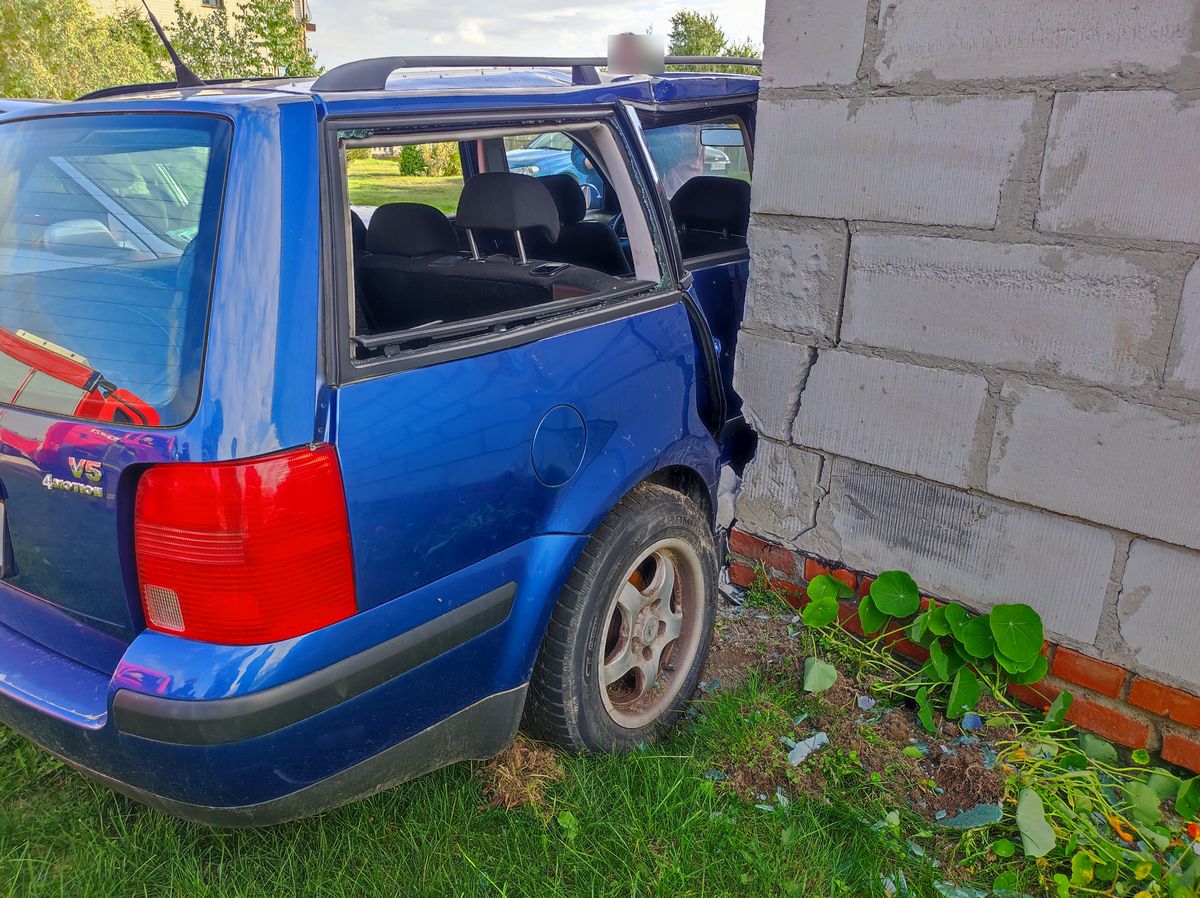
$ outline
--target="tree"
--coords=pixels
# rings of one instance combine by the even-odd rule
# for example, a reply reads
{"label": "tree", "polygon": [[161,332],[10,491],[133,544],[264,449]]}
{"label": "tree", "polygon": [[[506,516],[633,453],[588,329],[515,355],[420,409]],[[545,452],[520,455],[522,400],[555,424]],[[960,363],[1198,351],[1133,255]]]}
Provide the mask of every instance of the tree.
{"label": "tree", "polygon": [[[761,55],[761,49],[751,41],[731,42],[722,28],[715,13],[703,13],[685,9],[677,12],[671,18],[668,55],[677,56],[728,56],[748,58],[755,58]],[[689,66],[687,70],[759,75],[757,67],[743,66]],[[670,67],[676,69],[683,67]]]}
{"label": "tree", "polygon": [[270,77],[281,73],[294,77],[314,76],[319,70],[315,54],[306,47],[303,37],[305,23],[296,21],[292,0],[252,0],[231,15],[223,9],[208,10],[198,13],[187,12],[177,0],[175,4],[177,25],[171,41],[183,59],[203,79],[254,77]]}
{"label": "tree", "polygon": [[157,81],[164,79],[164,71],[156,60],[145,52],[136,32],[128,26],[128,16],[96,17],[86,0],[0,0],[0,96],[69,99],[106,86]]}

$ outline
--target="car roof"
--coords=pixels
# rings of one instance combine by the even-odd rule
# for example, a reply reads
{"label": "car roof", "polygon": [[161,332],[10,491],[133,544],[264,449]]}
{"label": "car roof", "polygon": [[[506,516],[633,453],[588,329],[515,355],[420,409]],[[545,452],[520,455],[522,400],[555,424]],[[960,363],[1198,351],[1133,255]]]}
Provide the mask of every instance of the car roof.
{"label": "car roof", "polygon": [[[601,75],[598,84],[576,84],[570,69],[518,66],[502,67],[404,68],[392,72],[381,90],[323,91],[315,78],[294,79],[282,78],[213,82],[202,88],[181,89],[173,85],[138,85],[101,91],[67,104],[54,104],[54,113],[128,109],[219,107],[230,112],[232,107],[273,105],[307,97],[317,98],[330,115],[364,115],[402,110],[449,111],[488,108],[502,109],[517,106],[590,106],[624,100],[652,105],[692,101],[708,101],[736,97],[751,99],[758,93],[759,79],[753,76],[714,73],[670,72],[657,75]],[[28,115],[47,111],[42,105],[25,103],[12,111]],[[0,98],[0,110],[8,102]]]}

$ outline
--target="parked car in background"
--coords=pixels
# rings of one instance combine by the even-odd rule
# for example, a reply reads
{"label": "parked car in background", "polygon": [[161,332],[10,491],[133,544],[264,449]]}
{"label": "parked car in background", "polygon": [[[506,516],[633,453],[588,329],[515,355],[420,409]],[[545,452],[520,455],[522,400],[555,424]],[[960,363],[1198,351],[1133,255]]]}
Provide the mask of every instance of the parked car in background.
{"label": "parked car in background", "polygon": [[[0,720],[90,776],[165,812],[218,825],[263,825],[320,811],[458,760],[490,756],[509,743],[519,725],[572,751],[627,751],[668,731],[696,690],[713,626],[716,585],[715,491],[722,466],[743,464],[752,446],[732,383],[733,356],[748,276],[749,171],[713,158],[751,158],[758,79],[706,74],[605,77],[589,65],[407,69],[400,58],[341,65],[314,80],[116,90],[53,108],[29,107],[0,121],[0,258],[20,260],[0,266]],[[347,159],[367,149],[457,146],[462,179],[436,178],[440,208],[428,203],[429,179],[401,178],[371,193],[369,225]]]}

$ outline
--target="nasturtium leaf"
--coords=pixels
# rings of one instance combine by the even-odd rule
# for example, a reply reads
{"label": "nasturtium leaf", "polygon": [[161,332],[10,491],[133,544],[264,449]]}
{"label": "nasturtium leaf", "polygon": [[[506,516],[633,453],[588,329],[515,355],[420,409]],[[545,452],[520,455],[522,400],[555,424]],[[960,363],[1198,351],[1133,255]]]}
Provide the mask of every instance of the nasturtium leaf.
{"label": "nasturtium leaf", "polygon": [[981,615],[968,620],[960,629],[962,635],[960,641],[967,654],[976,659],[983,659],[991,657],[995,650],[995,646],[989,623],[989,615]]}
{"label": "nasturtium leaf", "polygon": [[947,716],[951,718],[961,717],[964,713],[974,708],[980,697],[980,688],[978,680],[972,671],[968,668],[964,667],[956,674],[952,683],[947,705]]}
{"label": "nasturtium leaf", "polygon": [[921,687],[917,693],[916,699],[918,706],[918,718],[925,730],[930,733],[934,733],[936,729],[933,709],[929,699],[929,689],[926,687]]}
{"label": "nasturtium leaf", "polygon": [[910,625],[908,633],[910,640],[916,644],[927,648],[933,637],[929,630],[929,612],[924,612],[916,617]]}
{"label": "nasturtium leaf", "polygon": [[1150,763],[1151,759],[1150,753],[1144,749],[1136,749],[1131,754],[1131,758],[1135,764],[1142,766],[1146,766]]}
{"label": "nasturtium leaf", "polygon": [[966,609],[958,605],[946,605],[944,614],[949,628],[955,639],[961,642],[962,638],[960,634],[961,628],[970,620],[970,616]]}
{"label": "nasturtium leaf", "polygon": [[998,650],[995,653],[995,659],[1001,668],[1010,674],[1018,674],[1026,672],[1036,664],[1038,657],[1045,657],[1038,655],[1026,660],[1018,662],[1006,656]]}
{"label": "nasturtium leaf", "polygon": [[1182,784],[1180,778],[1162,768],[1154,768],[1150,771],[1147,783],[1160,799],[1172,799],[1177,795]]}
{"label": "nasturtium leaf", "polygon": [[936,636],[945,636],[950,634],[950,626],[946,616],[946,608],[949,606],[941,605],[934,605],[930,610],[929,630]]}
{"label": "nasturtium leaf", "polygon": [[1193,822],[1200,818],[1200,776],[1181,783],[1176,797],[1175,806],[1178,813],[1185,821]]}
{"label": "nasturtium leaf", "polygon": [[1115,747],[1105,740],[1086,732],[1081,732],[1078,737],[1078,743],[1083,753],[1093,760],[1101,763],[1113,765],[1118,764],[1118,756]]}
{"label": "nasturtium leaf", "polygon": [[1147,783],[1135,780],[1126,785],[1125,792],[1129,803],[1131,815],[1140,822],[1149,825],[1156,823],[1161,819],[1160,799]]}
{"label": "nasturtium leaf", "polygon": [[1055,846],[1056,840],[1054,832],[1046,818],[1042,799],[1037,793],[1029,789],[1022,789],[1019,796],[1016,814],[1016,820],[1022,839],[1023,850],[1026,857],[1039,858],[1046,856]]}
{"label": "nasturtium leaf", "polygon": [[1013,842],[1007,839],[1002,838],[993,843],[991,847],[992,852],[999,858],[1010,858],[1014,856],[1015,852],[1015,846]]}
{"label": "nasturtium leaf", "polygon": [[806,626],[813,628],[822,628],[828,626],[838,617],[839,603],[836,598],[826,596],[819,599],[812,599],[804,609],[802,613],[802,618]]}
{"label": "nasturtium leaf", "polygon": [[930,665],[934,674],[939,682],[949,682],[951,676],[950,667],[950,659],[940,641],[934,641],[929,645],[930,657]]}
{"label": "nasturtium leaf", "polygon": [[956,643],[952,641],[942,643],[947,656],[948,662],[948,671],[949,677],[953,677],[967,662],[963,655],[959,650]]}
{"label": "nasturtium leaf", "polygon": [[808,585],[807,590],[810,600],[822,600],[848,598],[854,596],[854,590],[844,583],[829,575],[819,575],[811,580]]}
{"label": "nasturtium leaf", "polygon": [[859,620],[865,634],[872,635],[882,630],[887,623],[888,617],[879,611],[870,595],[866,595],[861,599],[858,609]]}
{"label": "nasturtium leaf", "polygon": [[833,666],[815,657],[810,657],[805,664],[805,671],[803,687],[806,692],[813,693],[823,692],[833,686],[837,678],[837,671]]}
{"label": "nasturtium leaf", "polygon": [[1055,884],[1057,898],[1071,898],[1070,891],[1070,882],[1066,875],[1061,873],[1058,873],[1053,876],[1053,881]]}
{"label": "nasturtium leaf", "polygon": [[1069,692],[1063,690],[1053,701],[1045,716],[1045,722],[1047,726],[1053,729],[1061,728],[1064,724],[1067,715],[1073,702],[1073,695]]}
{"label": "nasturtium leaf", "polygon": [[892,617],[903,618],[913,614],[920,608],[920,598],[918,588],[914,580],[908,573],[901,571],[887,571],[880,574],[871,585],[870,594],[878,609],[883,613]]}
{"label": "nasturtium leaf", "polygon": [[997,649],[1007,657],[1017,662],[1028,660],[1039,654],[1042,650],[1044,641],[1044,632],[1041,618],[1033,608],[1024,604],[1002,604],[994,607],[990,613],[991,629]]}
{"label": "nasturtium leaf", "polygon": [[1086,851],[1079,851],[1071,858],[1071,884],[1080,887],[1086,886],[1093,882],[1095,875],[1095,858]]}
{"label": "nasturtium leaf", "polygon": [[1020,673],[1011,674],[1009,678],[1011,682],[1020,685],[1030,685],[1038,683],[1045,677],[1049,670],[1049,664],[1045,656],[1040,655],[1036,656],[1032,665],[1028,670]]}

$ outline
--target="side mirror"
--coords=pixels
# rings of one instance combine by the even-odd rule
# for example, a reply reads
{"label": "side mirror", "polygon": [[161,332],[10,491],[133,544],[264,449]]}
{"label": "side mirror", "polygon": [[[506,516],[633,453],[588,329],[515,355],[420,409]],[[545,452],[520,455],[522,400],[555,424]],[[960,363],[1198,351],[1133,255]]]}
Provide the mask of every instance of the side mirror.
{"label": "side mirror", "polygon": [[122,247],[105,224],[95,219],[74,219],[57,222],[46,227],[43,232],[41,243],[45,249],[58,255],[78,257],[90,257],[107,255],[121,251]]}
{"label": "side mirror", "polygon": [[725,148],[741,148],[745,146],[744,136],[740,128],[707,128],[701,130],[701,142],[704,147]]}

